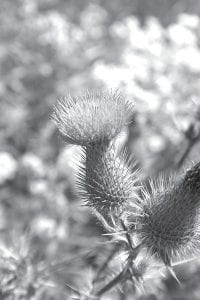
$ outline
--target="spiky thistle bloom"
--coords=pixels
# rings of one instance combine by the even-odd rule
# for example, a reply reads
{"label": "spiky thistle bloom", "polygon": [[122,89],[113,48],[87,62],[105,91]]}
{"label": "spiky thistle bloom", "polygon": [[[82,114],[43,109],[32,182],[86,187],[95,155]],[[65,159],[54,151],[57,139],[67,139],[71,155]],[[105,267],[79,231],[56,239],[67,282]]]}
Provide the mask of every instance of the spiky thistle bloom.
{"label": "spiky thistle bloom", "polygon": [[100,92],[85,93],[82,97],[73,97],[69,96],[59,101],[55,107],[53,117],[64,139],[70,143],[84,146],[85,156],[85,166],[79,168],[79,185],[83,193],[87,200],[87,204],[98,212],[106,216],[112,213],[119,213],[131,198],[135,197],[135,189],[134,184],[136,179],[132,173],[132,165],[124,153],[119,154],[113,141],[116,136],[120,133],[129,120],[133,112],[133,108],[131,103],[127,101],[121,92]]}
{"label": "spiky thistle bloom", "polygon": [[100,142],[106,143],[112,140],[122,129],[128,123],[129,119],[133,112],[133,108],[131,103],[127,101],[125,97],[121,93],[117,92],[100,91],[98,92],[88,92],[79,97],[73,97],[69,95],[66,97],[60,99],[54,109],[53,118],[65,140],[70,143],[85,146]]}
{"label": "spiky thistle bloom", "polygon": [[192,256],[200,249],[200,219],[199,215],[200,199],[200,162],[187,171],[184,177],[178,183],[173,177],[166,181],[163,177],[155,183],[151,182],[151,191],[144,190],[144,199],[141,203],[141,208],[140,215],[137,219],[136,231],[142,244],[148,249],[150,253],[155,254],[169,267],[174,259],[183,259],[189,255]]}
{"label": "spiky thistle bloom", "polygon": [[132,169],[136,168],[133,161],[128,156],[125,151],[118,151],[113,142],[108,145],[100,143],[86,147],[85,152],[85,165],[79,168],[79,186],[88,205],[95,210],[105,216],[112,214],[110,213],[119,214],[129,201],[133,201],[137,196],[137,191],[139,187],[138,181],[138,174],[137,169],[134,173]]}

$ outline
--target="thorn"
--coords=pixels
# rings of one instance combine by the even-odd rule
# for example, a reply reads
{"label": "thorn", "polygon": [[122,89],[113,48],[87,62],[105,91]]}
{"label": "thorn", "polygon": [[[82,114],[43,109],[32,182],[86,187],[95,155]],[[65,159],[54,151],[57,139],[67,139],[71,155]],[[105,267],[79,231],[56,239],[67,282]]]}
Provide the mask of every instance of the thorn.
{"label": "thorn", "polygon": [[176,274],[172,267],[171,266],[167,266],[167,268],[169,271],[169,272],[171,275],[176,281],[181,287],[182,285],[180,281],[176,275]]}

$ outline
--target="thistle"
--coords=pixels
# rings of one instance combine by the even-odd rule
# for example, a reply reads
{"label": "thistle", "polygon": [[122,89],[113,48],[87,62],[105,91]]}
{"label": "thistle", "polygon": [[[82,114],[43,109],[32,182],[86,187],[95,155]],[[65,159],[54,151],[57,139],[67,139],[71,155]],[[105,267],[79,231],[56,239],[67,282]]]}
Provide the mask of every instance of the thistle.
{"label": "thistle", "polygon": [[200,163],[198,163],[186,173],[182,180],[178,182],[172,176],[167,182],[163,177],[155,183],[151,182],[151,190],[150,192],[144,189],[144,202],[141,202],[141,211],[136,223],[136,231],[142,244],[148,249],[151,254],[154,254],[164,262],[168,266],[170,266],[173,260],[178,258],[181,259],[194,254],[200,249],[200,233],[199,229],[200,225],[199,213],[200,201]]}
{"label": "thistle", "polygon": [[112,212],[116,215],[121,213],[124,207],[131,201],[133,202],[137,195],[137,191],[139,187],[137,183],[138,181],[138,172],[133,170],[135,167],[134,162],[126,155],[125,151],[118,152],[113,142],[107,145],[101,143],[97,144],[86,147],[85,153],[86,155],[85,166],[79,169],[79,186],[81,189],[82,193],[86,200],[87,205],[94,209],[98,212],[105,216],[111,215]]}
{"label": "thistle", "polygon": [[132,174],[133,165],[124,152],[118,153],[114,140],[128,122],[133,112],[132,106],[119,92],[99,92],[95,93],[87,93],[80,97],[68,97],[60,100],[55,108],[53,117],[64,139],[70,143],[79,145],[84,147],[85,157],[85,165],[79,167],[78,183],[82,193],[86,199],[86,203],[96,211],[106,216],[112,213],[116,214],[120,213],[129,200],[135,197],[135,189],[134,185],[136,180],[136,176]]}
{"label": "thistle", "polygon": [[86,93],[80,97],[75,97],[69,96],[60,99],[55,107],[52,117],[58,127],[60,132],[63,136],[65,141],[70,142],[68,143],[84,146],[101,142],[104,144],[112,140],[122,129],[128,123],[129,119],[133,112],[132,104],[126,100],[122,94],[118,92],[106,92]]}

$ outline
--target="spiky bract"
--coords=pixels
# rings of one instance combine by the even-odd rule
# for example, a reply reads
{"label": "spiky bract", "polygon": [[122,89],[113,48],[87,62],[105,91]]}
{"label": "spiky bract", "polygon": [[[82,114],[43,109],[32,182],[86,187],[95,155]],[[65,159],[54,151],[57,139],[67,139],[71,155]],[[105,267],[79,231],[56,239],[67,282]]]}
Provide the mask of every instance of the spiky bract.
{"label": "spiky bract", "polygon": [[98,91],[100,92],[88,92],[80,97],[76,97],[68,96],[59,100],[54,109],[53,118],[65,140],[70,143],[85,146],[92,143],[103,142],[109,142],[117,135],[128,122],[130,117],[133,113],[132,104],[126,100],[122,94],[118,92]]}
{"label": "spiky bract", "polygon": [[118,152],[113,143],[106,145],[101,143],[89,146],[85,150],[86,154],[85,167],[80,170],[79,179],[79,185],[85,196],[87,204],[106,217],[112,213],[116,214],[120,213],[130,200],[133,200],[136,196],[136,192],[139,187],[135,184],[138,180],[138,175],[137,171],[133,172],[134,164],[128,157],[125,152]]}
{"label": "spiky bract", "polygon": [[156,254],[166,265],[171,265],[171,261],[176,258],[182,259],[188,255],[194,255],[200,248],[200,220],[199,216],[200,196],[199,184],[200,176],[200,168],[198,164],[186,173],[183,179],[178,182],[172,177],[168,179],[162,178],[155,183],[151,182],[151,191],[144,190],[144,200],[141,204],[142,209],[136,223],[137,225],[136,230],[142,242],[152,254]]}
{"label": "spiky bract", "polygon": [[188,170],[185,176],[183,182],[184,187],[185,185],[185,189],[189,190],[192,193],[196,195],[197,195],[197,201],[200,200],[198,197],[198,196],[200,193],[200,162],[196,164],[189,170]]}

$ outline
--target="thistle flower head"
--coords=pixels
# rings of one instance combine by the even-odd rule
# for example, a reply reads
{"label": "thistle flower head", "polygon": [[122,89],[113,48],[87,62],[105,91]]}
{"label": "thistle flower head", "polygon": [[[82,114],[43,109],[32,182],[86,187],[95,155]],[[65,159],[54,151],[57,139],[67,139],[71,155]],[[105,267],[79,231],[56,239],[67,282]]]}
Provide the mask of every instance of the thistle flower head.
{"label": "thistle flower head", "polygon": [[173,259],[181,258],[182,259],[188,255],[194,255],[200,248],[200,220],[199,216],[200,196],[199,182],[200,178],[200,166],[199,163],[185,174],[184,178],[178,182],[172,177],[167,180],[162,177],[154,183],[151,183],[151,191],[144,190],[144,202],[141,203],[141,210],[137,220],[136,230],[142,243],[152,254],[156,254],[166,265],[170,266]]}
{"label": "thistle flower head", "polygon": [[130,200],[134,201],[137,196],[137,191],[139,188],[139,184],[136,184],[138,180],[138,171],[133,172],[134,164],[128,157],[124,151],[118,152],[113,143],[106,145],[101,143],[85,148],[86,155],[85,166],[79,171],[79,186],[85,197],[87,205],[94,209],[105,216],[107,216],[112,213],[116,214],[120,213]]}
{"label": "thistle flower head", "polygon": [[133,112],[131,103],[127,101],[121,93],[117,92],[110,92],[107,91],[103,92],[98,92],[86,93],[80,97],[76,97],[68,96],[59,100],[54,109],[53,118],[65,140],[70,143],[84,146],[101,141],[105,142],[110,141],[117,135],[128,122],[129,119]]}

